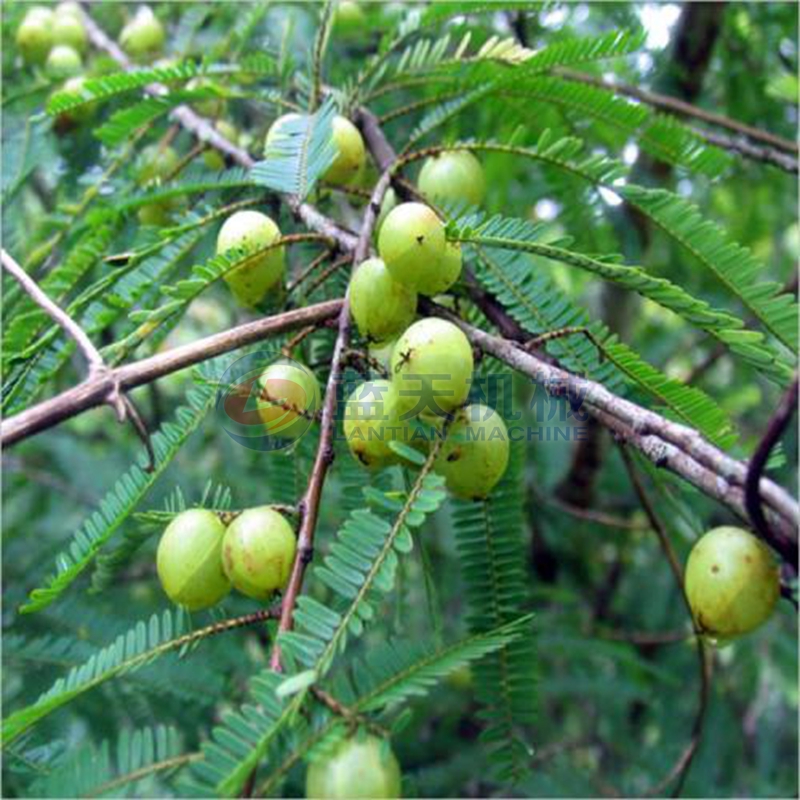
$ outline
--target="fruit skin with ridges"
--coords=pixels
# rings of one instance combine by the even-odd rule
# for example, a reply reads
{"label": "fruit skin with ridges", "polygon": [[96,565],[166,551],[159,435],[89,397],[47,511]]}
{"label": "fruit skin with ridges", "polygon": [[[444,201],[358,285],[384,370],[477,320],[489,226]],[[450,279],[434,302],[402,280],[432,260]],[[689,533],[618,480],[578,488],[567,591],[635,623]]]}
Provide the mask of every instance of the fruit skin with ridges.
{"label": "fruit skin with ridges", "polygon": [[480,205],[485,195],[485,179],[481,164],[470,151],[446,151],[439,155],[428,158],[421,169],[417,185],[420,192],[434,204],[465,202],[472,205]]}
{"label": "fruit skin with ridges", "polygon": [[34,7],[27,12],[16,32],[15,42],[25,62],[29,64],[40,65],[44,64],[52,47],[52,31],[53,15],[49,10],[41,7]]}
{"label": "fruit skin with ridges", "polygon": [[267,367],[258,379],[260,393],[258,403],[258,412],[270,436],[291,441],[296,440],[308,430],[321,406],[321,391],[318,380],[308,367],[297,362],[286,360],[281,360]]}
{"label": "fruit skin with ridges", "polygon": [[213,606],[227,595],[230,589],[230,583],[223,570],[222,559],[222,547],[225,527],[214,512],[201,509],[192,509],[178,514],[166,528],[159,543],[157,553],[157,572],[164,591],[173,602],[193,611]]}
{"label": "fruit skin with ridges", "polygon": [[445,251],[445,236],[443,223],[431,208],[421,203],[411,202],[398,205],[388,213],[381,227],[378,239],[378,250],[381,257],[395,280],[416,291],[421,291],[432,279],[427,277],[427,273],[438,270]]}
{"label": "fruit skin with ridges", "polygon": [[431,413],[451,412],[464,403],[468,397],[474,362],[471,345],[463,332],[454,323],[438,318],[432,317],[414,322],[395,343],[391,358],[390,375],[398,390],[401,414],[417,414],[427,411]]}
{"label": "fruit skin with ridges", "polygon": [[[263,253],[260,257],[249,260],[240,267],[226,273],[224,278],[238,302],[245,306],[254,306],[263,299],[267,292],[281,282],[284,274],[285,256],[283,247],[276,247]],[[243,210],[235,213],[226,220],[218,234],[216,250],[217,254],[222,254],[231,249],[239,248],[250,254],[267,247],[280,238],[281,232],[273,220],[265,214],[252,210]]]}
{"label": "fruit skin with ridges", "polygon": [[140,62],[146,62],[157,58],[163,50],[166,34],[161,23],[149,7],[142,7],[128,24],[122,30],[119,41],[122,48],[133,60]]}
{"label": "fruit skin with ridges", "polygon": [[46,61],[45,67],[46,71],[51,78],[58,80],[76,76],[82,71],[83,65],[81,57],[77,50],[68,45],[56,45],[51,49]]}
{"label": "fruit skin with ridges", "polygon": [[370,469],[382,468],[397,461],[397,456],[388,444],[395,438],[402,442],[402,424],[399,419],[398,398],[395,385],[384,378],[363,382],[353,390],[345,404],[343,425],[345,438],[351,454],[364,466]]}
{"label": "fruit skin with ridges", "polygon": [[397,335],[412,323],[416,314],[417,300],[416,292],[394,280],[382,260],[378,258],[371,258],[361,263],[356,270],[350,282],[349,299],[351,313],[361,334],[373,341],[382,342]]}
{"label": "fruit skin with ridges", "polygon": [[459,410],[448,429],[446,438],[437,457],[434,467],[435,471],[444,477],[448,489],[456,496],[465,499],[482,499],[487,496],[503,476],[508,465],[510,446],[508,431],[504,421],[494,409],[479,404],[475,404]]}
{"label": "fruit skin with ridges", "polygon": [[760,540],[748,531],[732,526],[723,526],[708,531],[695,543],[687,562],[685,574],[685,592],[699,629],[712,638],[723,640],[743,635],[757,628],[769,618],[779,597],[780,579],[778,566],[769,548]]}
{"label": "fruit skin with ridges", "polygon": [[306,797],[333,800],[346,800],[362,798],[399,798],[401,791],[401,773],[399,764],[388,742],[371,735],[361,734],[344,740],[330,753],[320,756],[309,765],[306,777]]}
{"label": "fruit skin with ridges", "polygon": [[276,591],[283,589],[288,582],[296,553],[296,537],[290,525],[282,515],[269,506],[261,506],[246,510],[233,520],[226,530],[222,546],[222,560],[225,573],[235,589],[254,599],[267,599]]}

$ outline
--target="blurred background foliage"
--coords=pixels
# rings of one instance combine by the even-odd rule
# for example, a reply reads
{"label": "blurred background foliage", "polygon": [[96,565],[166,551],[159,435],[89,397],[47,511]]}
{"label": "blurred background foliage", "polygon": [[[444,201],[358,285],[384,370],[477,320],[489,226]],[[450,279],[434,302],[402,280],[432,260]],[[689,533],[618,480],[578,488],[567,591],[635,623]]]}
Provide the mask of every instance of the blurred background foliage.
{"label": "blurred background foliage", "polygon": [[[517,786],[493,782],[488,748],[481,744],[475,674],[464,668],[418,704],[393,742],[411,794],[429,796],[642,794],[665,776],[688,743],[698,700],[696,656],[684,607],[662,551],[643,514],[614,444],[602,440],[591,487],[568,485],[581,450],[568,441],[535,441],[520,450],[515,500],[522,508],[519,540],[536,632],[530,692],[537,705],[528,771]],[[3,455],[3,698],[6,714],[34,701],[55,679],[143,619],[168,607],[155,575],[156,528],[130,514],[106,548],[138,535],[142,539],[97,591],[97,573],[92,566],[57,602],[27,617],[18,612],[31,589],[45,583],[55,559],[142,449],[129,427],[115,424],[109,409],[84,414]],[[583,71],[634,86],[678,94],[696,80],[696,105],[794,140],[797,126],[797,5],[786,3],[719,3],[713,21],[681,35],[709,38],[705,64],[684,64],[675,40],[692,5],[644,3],[555,3],[475,14],[468,7],[445,23],[455,36],[469,29],[475,48],[492,35],[519,36],[533,49],[577,36],[644,26],[646,43],[634,56],[580,66]],[[134,157],[125,158],[85,214],[78,206],[111,157],[91,131],[124,101],[105,103],[92,124],[61,132],[39,115],[56,84],[20,65],[12,36],[27,6],[9,1],[3,7],[3,246],[34,271],[74,252],[97,220],[111,228],[102,254],[122,253],[155,237],[129,213],[113,219],[91,216],[134,196]],[[178,730],[179,752],[194,752],[223,712],[243,701],[247,679],[266,664],[268,645],[263,632],[247,629],[211,639],[180,659],[167,659],[102,685],[44,720],[3,758],[4,795],[23,796],[75,748],[116,738],[122,730],[166,724]],[[467,138],[534,143],[544,129],[585,138],[591,151],[621,157],[642,184],[664,186],[690,198],[766,265],[764,278],[792,284],[799,253],[796,176],[734,155],[716,175],[657,163],[610,125],[555,104],[489,95],[438,130],[428,143]],[[718,650],[703,739],[683,789],[687,796],[792,796],[797,794],[797,617],[783,601],[771,621],[754,634]],[[620,253],[714,304],[738,314],[723,286],[659,230],[637,230],[610,193],[599,198],[579,181],[510,155],[484,154],[488,211],[546,222],[555,234],[568,233],[582,252]],[[306,72],[320,6],[265,2],[262,13],[239,3],[156,3],[153,8],[168,30],[167,57],[204,56],[221,63],[244,54],[270,54],[279,66],[267,80],[218,79],[230,119],[255,154],[278,109],[264,86],[287,93]],[[533,263],[573,300],[606,319],[643,356],[670,376],[693,380],[729,412],[741,434],[731,451],[740,458],[750,455],[781,392],[748,364],[716,352],[716,343],[649,301],[622,299],[591,276],[544,260]],[[272,501],[295,502],[303,490],[316,440],[311,434],[290,454],[263,454],[242,448],[225,435],[214,411],[204,418],[136,510],[162,509],[179,488],[188,505],[200,502],[207,485],[230,487],[234,509]],[[406,639],[431,636],[449,641],[466,632],[466,604],[452,503],[447,503],[420,532],[381,617],[354,649],[366,652],[390,631]],[[728,513],[686,485],[640,465],[659,514],[682,561],[702,530],[732,521]],[[411,3],[364,4],[367,23],[354,33],[334,30],[325,65],[325,83],[346,88],[385,34],[416,9]],[[208,335],[249,318],[217,284],[127,359]],[[322,555],[348,511],[357,506],[366,477],[342,450],[325,488],[318,537]],[[135,294],[133,308],[155,307],[161,283],[174,283],[212,255],[216,226],[210,226]],[[133,393],[152,431],[172,417],[194,379],[190,370]],[[422,85],[375,97],[369,105],[378,115],[443,94],[442,85]],[[131,3],[92,4],[91,14],[114,36],[135,10]],[[120,340],[134,329],[124,306],[92,332],[104,346]],[[44,386],[42,398],[77,383],[84,368],[74,353]],[[317,200],[346,225],[357,222],[358,204],[323,190]],[[386,134],[399,150],[425,110],[385,121]],[[796,486],[794,428],[784,441],[785,460],[771,475],[784,486]],[[534,427],[557,425],[562,404],[548,399],[524,418]],[[307,344],[305,356],[312,363],[325,362],[333,337],[324,331]],[[303,298],[306,303],[342,295],[346,277],[340,274]],[[136,793],[145,796],[177,790],[171,775],[137,783]],[[222,604],[225,617],[245,613],[257,604],[233,595]],[[96,76],[116,70],[110,59],[92,51],[86,69]],[[69,299],[109,270],[96,258]],[[533,388],[518,378],[513,386],[517,408],[529,408]],[[314,256],[312,246],[293,247],[290,261],[297,271]],[[194,210],[212,209],[226,195],[223,191],[192,199]],[[583,519],[586,509],[605,512],[627,527]],[[283,790],[302,793],[302,769],[294,770]],[[371,481],[400,487],[404,477],[396,470]],[[164,121],[148,130],[142,143],[157,141],[167,129]],[[179,131],[173,145],[182,153],[192,149],[191,137]],[[294,228],[287,211],[274,208],[284,233]],[[198,626],[221,616],[217,610],[192,621]],[[15,320],[13,308],[5,313],[4,330]],[[10,281],[3,276],[3,292],[14,299]]]}

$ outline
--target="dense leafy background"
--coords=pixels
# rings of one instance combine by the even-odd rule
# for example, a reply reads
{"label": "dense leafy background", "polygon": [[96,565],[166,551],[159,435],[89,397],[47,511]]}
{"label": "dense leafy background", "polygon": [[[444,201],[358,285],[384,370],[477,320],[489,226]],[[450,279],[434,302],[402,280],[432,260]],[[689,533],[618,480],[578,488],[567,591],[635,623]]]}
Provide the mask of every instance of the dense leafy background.
{"label": "dense leafy background", "polygon": [[[608,443],[593,497],[577,499],[641,526],[635,531],[589,523],[552,503],[569,467],[572,445],[561,441],[518,447],[503,485],[485,507],[446,502],[415,530],[413,552],[400,557],[395,591],[377,599],[376,618],[334,666],[338,674],[394,635],[405,649],[422,640],[435,648],[534,611],[534,629],[507,646],[515,689],[505,693],[492,654],[469,670],[457,669],[425,700],[408,699],[388,718],[410,793],[437,795],[503,794],[585,796],[611,789],[636,795],[659,783],[687,743],[697,700],[696,653],[688,640],[661,646],[624,641],[630,633],[689,633],[689,623],[662,551],[647,525],[615,448]],[[105,409],[85,414],[4,454],[3,595],[3,716],[33,703],[53,682],[168,605],[157,583],[153,561],[159,522],[138,514],[200,503],[237,508],[268,502],[295,502],[303,490],[316,439],[310,434],[291,455],[266,455],[241,448],[225,435],[209,403],[212,368],[171,377],[133,393],[151,428],[176,423],[161,444],[162,469],[151,480],[138,467],[142,444]],[[547,128],[552,142],[569,135],[586,140],[585,151],[633,163],[638,183],[674,189],[756,255],[760,280],[789,281],[799,254],[795,176],[712,148],[673,150],[668,168],[636,156],[659,148],[626,113],[592,115],[589,94],[570,95],[552,75],[486,91],[504,73],[494,65],[453,62],[456,43],[470,31],[469,56],[493,35],[525,35],[529,47],[573,47],[577,38],[645,27],[645,42],[628,56],[576,64],[580,70],[670,92],[682,77],[671,47],[680,6],[648,4],[556,4],[507,10],[392,3],[368,8],[368,30],[350,38],[334,30],[324,62],[324,81],[349,98],[377,49],[418,14],[427,25],[405,44],[451,36],[447,50],[419,50],[374,77],[375,88],[362,93],[397,149],[469,139],[534,148]],[[137,222],[133,154],[169,128],[162,113],[134,138],[132,134],[150,113],[134,91],[104,101],[91,124],[60,134],[42,110],[57,85],[19,65],[12,37],[26,6],[10,2],[3,7],[3,244],[118,362],[221,330],[249,318],[207,271],[168,293],[212,257],[217,221],[171,234],[168,242]],[[265,667],[269,648],[264,631],[247,629],[222,635],[101,684],[49,715],[11,745],[4,758],[4,793],[70,795],[131,770],[130,754],[150,750],[150,761],[197,752],[213,726],[250,696],[247,681]],[[770,622],[755,634],[719,651],[703,741],[684,788],[687,795],[785,796],[797,792],[797,626],[794,612],[783,602]],[[168,56],[206,57],[234,122],[255,155],[284,97],[305,106],[319,5],[164,4],[154,8],[169,29]],[[587,181],[537,160],[491,151],[481,155],[488,183],[486,211],[544,223],[543,240],[572,236],[571,250],[586,254],[617,254],[739,318],[751,319],[722,283],[660,230],[640,237],[611,194],[597,194]],[[546,331],[556,290],[597,320],[603,315],[639,355],[671,377],[685,378],[716,348],[715,340],[654,303],[606,291],[597,275],[537,257],[493,250],[473,268],[522,322]],[[697,104],[790,138],[796,131],[797,8],[790,4],[727,5]],[[60,334],[49,335],[4,274],[5,414],[78,382],[83,366]],[[746,358],[724,356],[695,380],[734,421],[740,437],[729,449],[740,458],[751,454],[781,390]],[[646,470],[649,491],[682,559],[701,530],[731,520],[726,512],[677,481]],[[325,489],[318,535],[321,554],[328,552],[348,512],[363,506],[364,473],[342,451]],[[221,178],[197,161],[178,180],[207,186],[191,193],[176,222],[188,224],[237,199],[261,196],[234,171]],[[68,587],[50,579],[63,552],[81,564],[86,547],[69,548],[87,522],[108,541]],[[579,338],[553,345],[552,354],[618,387],[626,383]],[[357,225],[358,201],[317,189],[309,198],[346,225]],[[140,796],[181,791],[191,785],[187,772],[173,769],[134,784]],[[134,8],[121,3],[91,7],[104,30],[116,35]],[[341,296],[347,277],[340,272],[299,301]],[[305,345],[310,363],[325,362],[333,337],[323,331]],[[402,488],[415,478],[396,469],[369,479],[379,489]],[[788,458],[772,477],[794,485],[795,433],[783,445]],[[487,542],[506,557],[500,578],[486,586]],[[141,338],[142,311],[168,305],[162,324]],[[282,792],[302,793],[303,765],[289,763]],[[320,248],[302,243],[292,248],[290,262],[298,272]],[[301,229],[268,195],[264,200],[285,233]],[[109,748],[113,764],[119,739],[122,762],[104,773],[91,748]],[[102,257],[152,246],[151,254],[121,266]],[[224,617],[248,612],[256,604],[234,595],[224,602]],[[461,99],[468,90],[480,93],[468,107],[445,106],[454,79]],[[96,77],[117,70],[107,57],[93,52],[88,66]],[[564,407],[549,421],[549,399],[525,420],[553,427]],[[334,602],[311,569],[307,584],[318,601]],[[515,382],[516,407],[529,407],[532,387]],[[218,611],[173,623],[199,627],[223,616]],[[630,381],[625,390],[647,405],[659,402]],[[426,74],[426,63],[441,59],[436,80],[409,82]],[[244,60],[253,71],[224,74],[221,66]],[[177,67],[172,85],[180,89],[193,70]],[[180,131],[173,144],[186,154],[194,143]],[[501,740],[500,754],[484,739],[487,726]],[[409,86],[384,94],[379,88],[408,78]],[[498,592],[507,606],[491,609]]]}

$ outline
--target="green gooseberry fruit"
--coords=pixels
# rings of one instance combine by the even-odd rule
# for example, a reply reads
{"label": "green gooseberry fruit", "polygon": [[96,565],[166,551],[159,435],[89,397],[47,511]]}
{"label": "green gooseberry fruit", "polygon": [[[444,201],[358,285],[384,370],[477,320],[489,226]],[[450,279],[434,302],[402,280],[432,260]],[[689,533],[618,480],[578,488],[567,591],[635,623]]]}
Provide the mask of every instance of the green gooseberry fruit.
{"label": "green gooseberry fruit", "polygon": [[283,135],[286,124],[296,120],[301,120],[303,115],[292,112],[283,115],[277,118],[271,125],[266,134],[264,148],[266,153],[267,148],[272,144],[278,142]]}
{"label": "green gooseberry fruit", "polygon": [[381,258],[370,258],[359,265],[350,281],[349,296],[350,310],[361,334],[374,341],[383,341],[401,332],[413,322],[416,313],[417,293],[393,279]]}
{"label": "green gooseberry fruit", "polygon": [[[207,148],[203,154],[203,161],[207,168],[213,170],[221,170],[225,168],[225,160],[222,154],[217,150],[213,148]],[[236,128],[230,123],[224,120],[218,120],[215,125],[216,130],[225,138],[233,144],[238,144],[239,134]]]}
{"label": "green gooseberry fruit", "polygon": [[50,77],[56,80],[64,79],[78,75],[83,70],[83,64],[80,54],[72,47],[68,45],[57,45],[51,49],[46,61],[45,66],[46,71]]}
{"label": "green gooseberry fruit", "polygon": [[[284,247],[277,247],[266,251],[260,256],[249,259],[239,267],[225,274],[224,278],[238,302],[245,306],[254,306],[263,299],[267,292],[281,282],[284,272],[285,262]],[[216,251],[218,255],[235,248],[243,250],[247,254],[254,253],[274,243],[281,235],[279,228],[269,216],[260,212],[251,210],[243,210],[235,213],[226,220],[218,234]]]}
{"label": "green gooseberry fruit", "polygon": [[457,242],[446,241],[443,254],[436,267],[428,270],[421,275],[417,290],[422,294],[432,297],[450,288],[460,277],[462,266],[462,258],[461,245]]}
{"label": "green gooseberry fruit", "polygon": [[52,39],[54,45],[68,45],[80,53],[85,52],[88,44],[88,39],[86,31],[82,21],[79,17],[69,14],[57,14],[55,16],[52,27]]}
{"label": "green gooseberry fruit", "polygon": [[[56,127],[59,132],[63,132],[88,121],[95,115],[97,107],[95,102],[80,105],[59,114],[56,120]],[[64,92],[80,97],[84,97],[84,86],[87,79],[83,76],[75,76],[67,80],[59,91]]]}
{"label": "green gooseberry fruit", "polygon": [[780,589],[779,569],[769,548],[759,539],[747,531],[733,526],[723,526],[708,531],[695,544],[690,553],[685,572],[685,592],[698,627],[711,638],[724,640],[743,635],[757,628],[769,618],[779,597]]}
{"label": "green gooseberry fruit", "polygon": [[150,61],[158,57],[161,53],[165,44],[166,34],[161,23],[149,7],[141,7],[133,18],[124,27],[120,35],[120,45],[133,60],[140,62]]}
{"label": "green gooseberry fruit", "polygon": [[401,774],[399,764],[388,742],[377,737],[362,732],[338,744],[333,751],[317,757],[308,767],[306,778],[306,797],[334,800],[353,800],[357,798],[399,798],[401,794]]}
{"label": "green gooseberry fruit", "polygon": [[420,192],[434,204],[465,202],[472,205],[480,205],[485,195],[485,180],[482,166],[476,157],[469,151],[447,151],[426,160],[420,172],[417,185]]}
{"label": "green gooseberry fruit", "polygon": [[317,378],[309,368],[295,361],[281,360],[267,367],[258,379],[259,396],[258,401],[258,413],[270,436],[294,442],[308,430],[321,406],[321,390]]}
{"label": "green gooseberry fruit", "polygon": [[222,550],[225,527],[216,514],[208,510],[192,509],[178,514],[166,528],[160,540],[157,551],[157,572],[164,591],[172,601],[192,611],[213,606],[229,593],[230,583],[223,570]]}
{"label": "green gooseberry fruit", "polygon": [[359,3],[352,0],[341,0],[337,4],[334,12],[333,25],[335,31],[344,37],[349,37],[357,34],[361,32],[366,22],[366,16]]}
{"label": "green gooseberry fruit", "polygon": [[425,411],[436,414],[448,413],[463,405],[468,396],[474,364],[472,348],[465,334],[454,324],[443,319],[431,317],[417,321],[408,328],[398,340],[392,352],[390,375],[398,390],[401,414],[414,416]]}
{"label": "green gooseberry fruit", "polygon": [[[153,144],[144,148],[137,159],[137,181],[143,188],[149,188],[157,186],[175,170],[180,163],[180,157],[172,147]],[[139,208],[137,215],[142,225],[161,226],[170,224],[172,212],[181,206],[180,198],[171,198],[148,204]]]}
{"label": "green gooseberry fruit", "polygon": [[435,471],[444,477],[448,488],[454,495],[466,499],[481,499],[486,497],[502,477],[508,465],[510,445],[506,424],[495,410],[478,403],[459,410],[448,430],[447,435],[435,463]]}
{"label": "green gooseberry fruit", "polygon": [[438,270],[445,250],[444,225],[432,209],[420,202],[401,203],[388,213],[381,227],[378,239],[379,254],[395,280],[417,291],[426,281],[426,273]]}
{"label": "green gooseberry fruit", "polygon": [[352,455],[363,465],[371,469],[380,468],[396,462],[397,458],[389,443],[394,440],[402,440],[403,425],[399,420],[396,388],[389,380],[378,379],[361,383],[351,394],[345,404],[343,428],[348,447]]}
{"label": "green gooseberry fruit", "polygon": [[324,180],[334,184],[349,184],[357,178],[364,165],[366,158],[366,151],[360,131],[353,123],[341,116],[335,116],[332,121],[332,127],[333,139],[338,149],[338,154],[323,176]]}
{"label": "green gooseberry fruit", "polygon": [[38,65],[44,64],[52,47],[52,14],[49,10],[36,7],[28,12],[23,19],[16,33],[15,41],[24,61],[29,64]]}
{"label": "green gooseberry fruit", "polygon": [[[226,101],[224,97],[209,97],[208,99],[193,101],[191,105],[196,112],[202,115],[213,118],[218,117],[225,111]],[[204,77],[197,77],[191,79],[186,85],[187,91],[198,91],[204,89],[214,89],[218,87],[214,81]]]}
{"label": "green gooseberry fruit", "polygon": [[290,577],[296,551],[296,539],[293,529],[282,515],[269,506],[260,506],[243,511],[226,529],[222,546],[222,560],[225,573],[235,588],[243,594],[256,599],[267,599],[276,591],[284,589]]}

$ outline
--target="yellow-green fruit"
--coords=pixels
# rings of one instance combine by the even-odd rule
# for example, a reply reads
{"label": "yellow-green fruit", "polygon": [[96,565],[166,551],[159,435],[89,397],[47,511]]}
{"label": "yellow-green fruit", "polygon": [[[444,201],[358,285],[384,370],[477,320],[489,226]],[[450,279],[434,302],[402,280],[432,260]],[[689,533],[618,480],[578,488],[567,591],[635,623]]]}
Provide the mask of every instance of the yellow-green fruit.
{"label": "yellow-green fruit", "polygon": [[[137,161],[137,179],[139,184],[145,188],[152,188],[160,185],[163,180],[177,168],[180,162],[180,158],[174,149],[168,146],[163,147],[157,144],[147,146],[143,149]],[[180,206],[180,201],[176,199],[165,199],[138,208],[137,216],[143,225],[162,226],[170,223],[172,212]]]}
{"label": "yellow-green fruit", "polygon": [[388,213],[381,227],[378,242],[379,253],[395,280],[416,291],[434,280],[428,273],[438,274],[445,251],[444,225],[432,209],[421,203],[411,202],[398,205]]}
{"label": "yellow-green fruit", "polygon": [[[219,151],[213,148],[207,148],[203,154],[203,159],[206,167],[212,170],[222,170],[225,166],[225,159]],[[236,128],[231,124],[223,119],[216,122],[215,128],[221,135],[229,141],[234,144],[238,143],[239,134]]]}
{"label": "yellow-green fruit", "polygon": [[82,71],[83,65],[80,54],[72,47],[68,45],[57,45],[51,49],[46,61],[45,67],[46,71],[50,77],[57,80],[64,79],[78,75]]}
{"label": "yellow-green fruit", "polygon": [[193,611],[213,606],[229,593],[230,583],[223,570],[222,559],[222,547],[225,527],[215,513],[205,510],[195,509],[179,513],[167,527],[159,543],[157,553],[157,572],[164,591],[172,601]]}
{"label": "yellow-green fruit", "polygon": [[66,0],[58,4],[55,9],[55,16],[58,17],[71,16],[79,20],[82,20],[82,15],[79,3],[70,0]]}
{"label": "yellow-green fruit", "polygon": [[435,471],[444,477],[448,488],[454,495],[466,499],[481,499],[486,497],[502,477],[508,465],[510,446],[508,432],[504,421],[496,411],[486,406],[475,404],[459,410],[449,428],[435,464]]}
{"label": "yellow-green fruit", "polygon": [[421,170],[418,181],[418,190],[432,202],[438,204],[447,203],[451,204],[460,203],[479,205],[483,200],[485,193],[485,180],[481,164],[473,154],[467,151],[456,151],[439,154],[426,160]]}
{"label": "yellow-green fruit", "polygon": [[56,14],[52,27],[52,39],[54,45],[67,45],[73,48],[80,53],[85,52],[88,42],[88,38],[83,23],[80,18],[69,14]]}
{"label": "yellow-green fruit", "polygon": [[384,196],[376,222],[375,227],[376,236],[379,235],[383,223],[388,215],[397,205],[397,196],[393,188],[389,187],[384,195]]}
{"label": "yellow-green fruit", "polygon": [[[223,97],[210,97],[206,99],[193,101],[191,104],[193,109],[202,115],[210,117],[219,117],[225,110],[226,102]],[[190,80],[186,85],[187,91],[197,91],[205,89],[214,90],[218,88],[216,83],[208,78],[198,77]]]}
{"label": "yellow-green fruit", "polygon": [[345,118],[337,115],[332,122],[333,139],[338,151],[338,155],[322,177],[327,181],[336,184],[347,184],[356,179],[365,162],[366,154],[364,143],[358,128]]}
{"label": "yellow-green fruit", "polygon": [[398,399],[395,387],[389,380],[378,379],[362,383],[352,392],[345,405],[343,426],[345,438],[351,453],[361,464],[369,468],[380,468],[395,462],[397,458],[389,443],[395,440],[402,441],[403,427],[398,415]]}
{"label": "yellow-green fruit", "polygon": [[439,415],[453,411],[464,403],[468,396],[474,363],[471,345],[463,332],[454,324],[445,320],[433,317],[418,321],[409,327],[398,340],[392,352],[390,375],[399,393],[399,403],[402,416],[414,416],[425,411]]}
{"label": "yellow-green fruit", "polygon": [[366,22],[366,17],[359,3],[352,0],[340,0],[336,5],[334,13],[333,23],[334,29],[337,33],[345,37],[349,37],[361,32]]}
{"label": "yellow-green fruit", "polygon": [[[284,272],[285,259],[283,246],[265,251],[261,256],[246,261],[239,267],[225,274],[224,279],[232,291],[237,301],[246,306],[253,306],[262,300],[268,291],[281,282]],[[218,235],[216,251],[218,255],[235,248],[243,250],[247,253],[253,253],[270,245],[280,238],[280,230],[273,220],[265,214],[251,210],[244,210],[235,213],[225,221]]]}
{"label": "yellow-green fruit", "polygon": [[742,529],[730,526],[724,526],[710,530],[700,538],[691,551],[685,570],[685,592],[698,627],[712,638],[727,639],[743,635],[758,627],[769,618],[778,599],[780,590],[779,570],[773,555],[766,545],[753,535]]}
{"label": "yellow-green fruit", "polygon": [[52,14],[47,10],[36,7],[40,10],[32,9],[27,13],[16,32],[16,44],[25,62],[29,64],[41,65],[45,62],[52,46]]}
{"label": "yellow-green fruit", "polygon": [[[96,111],[96,103],[92,102],[82,104],[62,113],[58,115],[57,124],[63,129],[67,129],[75,125],[78,125],[91,119],[94,115]],[[84,90],[84,86],[86,79],[84,76],[75,76],[66,81],[60,91],[74,95],[81,98],[85,96]]]}
{"label": "yellow-green fruit", "polygon": [[388,372],[390,368],[391,356],[395,345],[399,337],[397,337],[381,342],[376,342],[369,345],[368,352],[371,357],[385,368]]}
{"label": "yellow-green fruit", "polygon": [[151,61],[159,56],[163,49],[166,36],[162,25],[149,7],[141,7],[134,17],[123,29],[120,35],[120,45],[131,58],[139,62]]}
{"label": "yellow-green fruit", "polygon": [[372,798],[399,798],[401,790],[401,774],[399,764],[388,742],[374,736],[361,734],[345,740],[336,747],[334,751],[318,758],[309,765],[306,777],[306,797],[334,800],[350,800]]}
{"label": "yellow-green fruit", "polygon": [[267,599],[276,591],[284,588],[289,579],[296,551],[296,539],[292,528],[283,516],[267,505],[245,510],[229,525],[224,537],[222,548],[224,570],[234,587],[245,595],[257,599]]}
{"label": "yellow-green fruit", "polygon": [[374,341],[383,341],[397,335],[412,323],[416,314],[417,298],[416,292],[395,281],[380,258],[371,258],[361,263],[355,271],[350,283],[349,300],[351,313],[361,334]]}
{"label": "yellow-green fruit", "polygon": [[321,392],[318,380],[309,368],[297,362],[285,360],[277,362],[267,367],[258,379],[259,390],[258,413],[264,424],[268,435],[291,441],[296,440],[308,430],[321,406]]}
{"label": "yellow-green fruit", "polygon": [[418,284],[418,291],[422,294],[432,297],[449,289],[460,277],[462,266],[462,256],[461,245],[457,242],[446,241],[443,255],[435,268],[430,269],[423,273]]}

